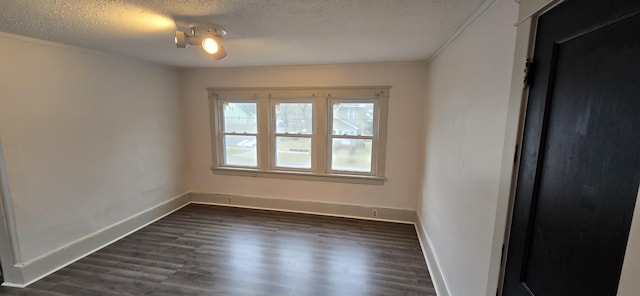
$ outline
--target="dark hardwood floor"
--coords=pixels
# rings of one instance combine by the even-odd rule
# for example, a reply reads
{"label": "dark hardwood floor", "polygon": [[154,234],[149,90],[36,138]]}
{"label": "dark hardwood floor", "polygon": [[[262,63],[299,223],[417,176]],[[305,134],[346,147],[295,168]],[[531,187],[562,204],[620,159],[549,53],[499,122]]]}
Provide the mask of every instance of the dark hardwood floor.
{"label": "dark hardwood floor", "polygon": [[192,204],[54,273],[24,289],[0,287],[0,295],[226,295],[276,295],[280,296],[325,295],[348,296],[371,295],[435,295],[434,290],[413,225],[303,214]]}

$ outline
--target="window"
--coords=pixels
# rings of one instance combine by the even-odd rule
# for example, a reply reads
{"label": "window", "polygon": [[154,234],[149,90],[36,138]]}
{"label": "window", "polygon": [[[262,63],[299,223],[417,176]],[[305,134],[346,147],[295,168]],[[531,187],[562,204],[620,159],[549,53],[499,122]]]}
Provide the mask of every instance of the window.
{"label": "window", "polygon": [[223,146],[223,164],[226,166],[251,167],[257,167],[257,107],[257,102],[232,101],[221,101],[221,110],[223,121],[221,125],[220,137],[219,141]]}
{"label": "window", "polygon": [[338,99],[336,100],[331,100],[331,124],[333,133],[329,134],[331,146],[331,164],[330,171],[359,172],[367,173],[372,171],[372,155],[374,135],[374,123],[375,103],[364,100],[353,100],[347,101]]}
{"label": "window", "polygon": [[271,109],[275,119],[272,123],[276,126],[272,128],[272,140],[275,146],[274,165],[277,168],[293,168],[305,170],[312,170],[312,164],[313,112],[313,102],[300,102],[282,100],[275,101]]}
{"label": "window", "polygon": [[346,182],[380,184],[384,183],[384,162],[386,138],[386,122],[389,87],[339,87],[333,88],[209,88],[212,136],[212,172],[222,174]]}

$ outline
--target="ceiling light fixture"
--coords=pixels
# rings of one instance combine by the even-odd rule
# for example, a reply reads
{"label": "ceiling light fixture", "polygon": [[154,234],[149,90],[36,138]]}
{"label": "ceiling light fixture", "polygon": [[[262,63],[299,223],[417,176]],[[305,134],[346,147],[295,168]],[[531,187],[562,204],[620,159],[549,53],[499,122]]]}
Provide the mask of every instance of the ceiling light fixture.
{"label": "ceiling light fixture", "polygon": [[222,40],[227,32],[223,29],[214,25],[192,25],[189,27],[191,35],[181,31],[176,31],[175,40],[176,46],[179,48],[185,48],[191,45],[200,45],[204,51],[206,53],[214,58],[214,59],[219,60],[226,56],[226,51],[222,45]]}

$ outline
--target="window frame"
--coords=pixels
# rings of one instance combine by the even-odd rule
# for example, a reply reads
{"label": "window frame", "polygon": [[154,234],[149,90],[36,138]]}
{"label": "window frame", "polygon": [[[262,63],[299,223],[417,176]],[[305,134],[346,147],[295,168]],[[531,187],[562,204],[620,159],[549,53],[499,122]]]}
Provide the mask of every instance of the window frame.
{"label": "window frame", "polygon": [[[328,123],[328,128],[326,144],[327,146],[327,158],[326,171],[330,174],[347,174],[371,176],[376,174],[377,168],[377,164],[378,142],[380,114],[379,100],[372,98],[336,98],[332,97],[328,99],[328,111],[327,115]],[[333,106],[335,102],[348,104],[351,103],[372,103],[374,107],[373,131],[371,136],[338,134],[334,135],[333,130],[334,115]],[[333,139],[371,140],[371,161],[370,172],[342,170],[334,170],[332,165],[333,161]]]}
{"label": "window frame", "polygon": [[[210,170],[215,174],[275,178],[382,185],[386,181],[385,176],[386,132],[390,86],[356,86],[352,87],[309,87],[255,88],[207,88],[209,94],[212,164]],[[333,133],[333,102],[359,102],[374,103],[374,118],[373,135],[367,139],[372,139],[371,172],[332,170],[332,139],[337,137]],[[305,169],[276,166],[276,132],[275,105],[275,103],[312,103],[313,130],[311,136],[311,169]],[[224,140],[221,136],[224,118],[221,102],[256,102],[257,133],[256,137],[257,167],[245,167],[224,165]]]}
{"label": "window frame", "polygon": [[[316,151],[314,145],[318,140],[316,121],[317,117],[316,106],[316,101],[312,98],[275,98],[271,97],[269,101],[269,107],[270,121],[268,124],[270,125],[269,136],[271,152],[269,162],[271,171],[281,171],[304,172],[313,172],[317,169],[316,160]],[[293,103],[311,103],[312,109],[312,131],[308,134],[300,134],[278,133],[277,128],[276,111],[275,106],[280,103]],[[277,137],[288,137],[292,138],[296,137],[303,138],[309,138],[311,143],[311,152],[310,159],[311,168],[301,168],[277,166]]]}
{"label": "window frame", "polygon": [[[223,148],[216,154],[218,166],[227,168],[248,169],[258,169],[260,166],[260,149],[261,141],[259,140],[260,136],[260,117],[257,99],[247,98],[221,98],[215,103],[218,104],[217,109],[219,113],[216,117],[217,119],[215,126],[217,130],[216,130],[215,134],[217,138],[214,141],[221,144],[216,148]],[[224,131],[225,126],[224,121],[224,103],[256,103],[256,133],[229,133]],[[256,166],[229,165],[225,163],[225,153],[224,149],[225,137],[226,135],[245,136],[256,136]]]}

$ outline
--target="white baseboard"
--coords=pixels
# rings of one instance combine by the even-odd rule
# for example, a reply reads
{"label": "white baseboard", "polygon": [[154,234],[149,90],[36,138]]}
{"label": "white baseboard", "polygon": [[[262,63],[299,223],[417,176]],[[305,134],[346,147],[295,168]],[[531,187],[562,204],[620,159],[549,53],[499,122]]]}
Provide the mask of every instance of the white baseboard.
{"label": "white baseboard", "polygon": [[[401,223],[414,224],[416,220],[416,212],[413,210],[366,206],[346,204],[326,203],[320,202],[280,199],[233,195],[217,193],[191,192],[191,200],[193,203],[217,205],[270,210],[333,216]],[[372,216],[375,209],[377,216]]]}
{"label": "white baseboard", "polygon": [[146,226],[183,207],[190,203],[190,193],[187,192],[173,198],[149,209],[145,210],[126,219],[88,235],[50,252],[28,261],[16,264],[13,267],[12,273],[19,273],[15,278],[22,279],[22,282],[5,282],[1,285],[11,287],[25,287],[38,280],[116,241]]}
{"label": "white baseboard", "polygon": [[[50,252],[31,260],[13,265],[9,271],[12,275],[10,280],[6,276],[3,286],[23,288],[108,245],[158,220],[191,203],[206,204],[262,209],[332,216],[412,224],[419,225],[415,210],[366,206],[268,198],[232,195],[216,193],[187,192],[119,222],[76,240]],[[418,236],[421,240],[422,232],[418,230]],[[429,253],[424,253],[429,263]],[[437,293],[441,296],[448,296],[448,294]],[[375,209],[377,217],[372,216]],[[430,267],[433,279],[433,272]]]}
{"label": "white baseboard", "polygon": [[422,251],[427,263],[430,275],[435,288],[437,296],[449,296],[448,286],[442,272],[435,253],[432,246],[431,242],[423,227],[419,217],[417,217],[415,225]]}

